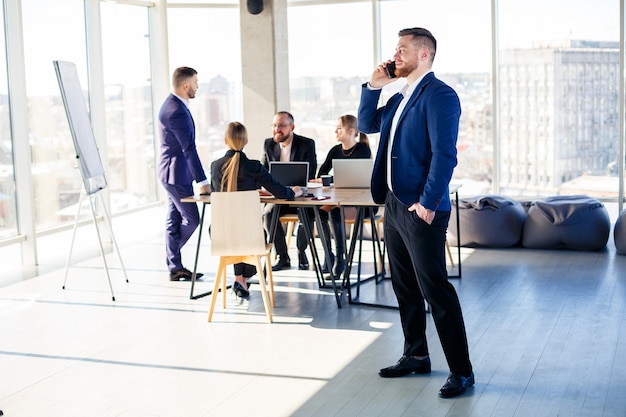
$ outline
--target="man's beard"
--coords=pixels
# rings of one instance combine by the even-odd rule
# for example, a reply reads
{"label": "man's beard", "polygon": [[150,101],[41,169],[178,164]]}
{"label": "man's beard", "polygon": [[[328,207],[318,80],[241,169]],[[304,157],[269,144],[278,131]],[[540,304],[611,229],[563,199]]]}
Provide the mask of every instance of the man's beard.
{"label": "man's beard", "polygon": [[288,135],[283,135],[279,137],[276,136],[278,135],[274,135],[274,141],[277,143],[282,143],[286,141],[291,137],[291,133]]}
{"label": "man's beard", "polygon": [[396,68],[395,74],[396,72],[397,77],[406,77],[418,67],[418,65],[416,64],[412,64],[404,63],[404,65],[400,68]]}

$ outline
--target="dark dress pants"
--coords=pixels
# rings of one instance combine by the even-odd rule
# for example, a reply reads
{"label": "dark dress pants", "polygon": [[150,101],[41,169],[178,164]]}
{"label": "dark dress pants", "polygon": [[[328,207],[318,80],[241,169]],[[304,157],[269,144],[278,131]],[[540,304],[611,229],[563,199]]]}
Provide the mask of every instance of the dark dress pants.
{"label": "dark dress pants", "polygon": [[338,206],[329,211],[321,210],[319,211],[320,219],[322,223],[321,227],[324,229],[324,233],[328,247],[331,249],[331,235],[329,223],[329,219],[332,227],[332,233],[335,240],[335,252],[330,254],[332,259],[335,255],[341,259],[343,259],[345,248],[345,239],[341,219],[341,210]]}
{"label": "dark dress pants", "polygon": [[[271,233],[271,221],[274,210],[279,210],[278,218],[279,217],[286,214],[295,214],[299,212],[297,207],[290,207],[289,205],[267,204],[264,211],[265,224],[267,233]],[[273,243],[276,253],[282,259],[289,257],[286,241],[285,232],[279,220],[276,225]],[[304,229],[301,224],[297,231],[297,245],[298,251],[304,251],[309,243]],[[311,214],[309,219],[313,220],[314,218]]]}
{"label": "dark dress pants", "polygon": [[167,192],[168,196],[166,220],[166,259],[169,272],[184,268],[183,267],[181,256],[181,249],[193,234],[199,224],[200,220],[198,208],[196,203],[181,203],[181,198],[190,196],[194,194],[192,184],[184,185],[161,183]]}
{"label": "dark dress pants", "polygon": [[398,302],[405,342],[403,354],[409,356],[425,356],[429,354],[426,336],[426,311],[424,299],[429,303],[433,319],[451,372],[466,376],[472,371],[463,317],[457,293],[447,278],[445,255],[445,247],[446,233],[450,212],[436,212],[435,218],[431,225],[427,224],[389,192],[385,204],[384,238],[387,245],[392,283]]}

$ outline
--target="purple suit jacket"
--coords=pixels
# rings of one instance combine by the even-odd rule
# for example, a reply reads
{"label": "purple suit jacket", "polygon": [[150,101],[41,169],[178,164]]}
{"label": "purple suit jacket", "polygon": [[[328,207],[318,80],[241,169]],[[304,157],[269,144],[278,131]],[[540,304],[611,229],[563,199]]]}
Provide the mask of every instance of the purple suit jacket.
{"label": "purple suit jacket", "polygon": [[183,185],[190,184],[194,181],[199,182],[207,179],[198,155],[195,142],[195,126],[191,113],[185,104],[176,95],[170,94],[162,105],[159,115],[160,149],[160,160],[158,170],[159,179],[163,182],[169,184],[178,184]]}

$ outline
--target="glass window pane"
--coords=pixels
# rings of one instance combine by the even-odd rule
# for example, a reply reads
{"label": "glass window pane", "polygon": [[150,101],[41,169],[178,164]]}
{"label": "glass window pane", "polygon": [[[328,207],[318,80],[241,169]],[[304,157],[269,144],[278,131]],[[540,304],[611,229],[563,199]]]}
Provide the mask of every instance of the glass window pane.
{"label": "glass window pane", "polygon": [[619,110],[619,72],[620,6],[618,0],[599,0],[589,7],[589,3],[581,0],[556,0],[549,2],[519,0],[500,2],[499,9],[500,120],[501,134],[500,185],[502,193],[514,195],[529,195],[584,194],[600,197],[617,197],[618,190]]}
{"label": "glass window pane", "polygon": [[77,204],[83,188],[82,178],[76,164],[75,151],[53,65],[53,60],[62,60],[76,63],[82,88],[87,89],[84,9],[83,0],[65,0],[61,2],[51,2],[47,0],[22,0],[22,9],[24,32],[24,48],[26,71],[28,107],[29,113],[29,140],[31,145],[36,219],[36,228],[40,229],[54,226],[73,220],[77,212]]}
{"label": "glass window pane", "polygon": [[[413,0],[381,1],[381,43],[383,60],[392,58],[398,39],[398,32],[403,28],[420,27],[428,29],[437,40],[437,51],[433,66],[434,73],[456,91],[460,98],[462,110],[457,145],[458,164],[454,171],[453,182],[461,182],[464,186],[459,190],[459,194],[472,195],[489,192],[491,188],[491,183],[493,152],[493,133],[491,121],[492,105],[491,72],[491,36],[490,3],[482,0],[445,0],[434,2],[418,2]],[[401,89],[404,84],[401,80],[384,88],[391,91],[383,96],[387,98],[393,93]]]}
{"label": "glass window pane", "polygon": [[[337,143],[335,131],[338,117],[344,114],[356,115],[360,98],[361,84],[369,79],[369,75],[373,69],[373,59],[372,6],[367,3],[349,3],[307,6],[293,6],[288,9],[289,35],[289,60],[291,99],[291,111],[294,116],[297,133],[316,139],[317,159],[323,162],[329,149]],[[376,138],[370,137],[370,144],[375,152]],[[323,22],[323,30],[320,30],[320,22]]]}
{"label": "glass window pane", "polygon": [[[0,239],[17,235],[16,203],[14,181],[13,152],[8,91],[7,70],[5,40],[4,28],[0,33]],[[0,7],[0,22],[4,22],[4,9]]]}
{"label": "glass window pane", "polygon": [[[232,120],[243,120],[241,60],[241,49],[238,8],[221,9],[217,8],[174,8],[168,10],[168,26],[170,65],[170,74],[179,66],[189,66],[198,71],[199,88],[194,99],[190,101],[190,107],[196,127],[196,144],[201,161],[207,174],[212,161],[223,156],[224,148],[223,138],[225,127]],[[166,99],[162,96],[157,102]]]}
{"label": "glass window pane", "polygon": [[153,128],[148,17],[148,7],[108,3],[101,3],[102,29],[103,37],[105,98],[108,166],[107,177],[111,193],[111,204],[112,212],[133,208],[157,200],[157,187],[155,173],[155,148]]}
{"label": "glass window pane", "polygon": [[239,5],[239,0],[208,0],[210,1],[204,0],[166,0],[166,3],[171,5],[182,4],[197,4],[202,5],[200,4],[221,5],[228,5],[238,7]]}

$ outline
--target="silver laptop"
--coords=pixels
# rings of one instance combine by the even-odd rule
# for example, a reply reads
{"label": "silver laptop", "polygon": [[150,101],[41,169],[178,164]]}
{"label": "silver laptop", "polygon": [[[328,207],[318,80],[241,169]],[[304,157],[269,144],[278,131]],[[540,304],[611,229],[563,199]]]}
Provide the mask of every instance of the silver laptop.
{"label": "silver laptop", "polygon": [[335,188],[369,188],[370,184],[374,160],[372,159],[333,159],[333,179]]}
{"label": "silver laptop", "polygon": [[299,186],[303,188],[303,192],[306,192],[309,170],[309,162],[294,161],[286,162],[274,161],[270,161],[269,166],[269,172],[277,181],[286,186]]}

